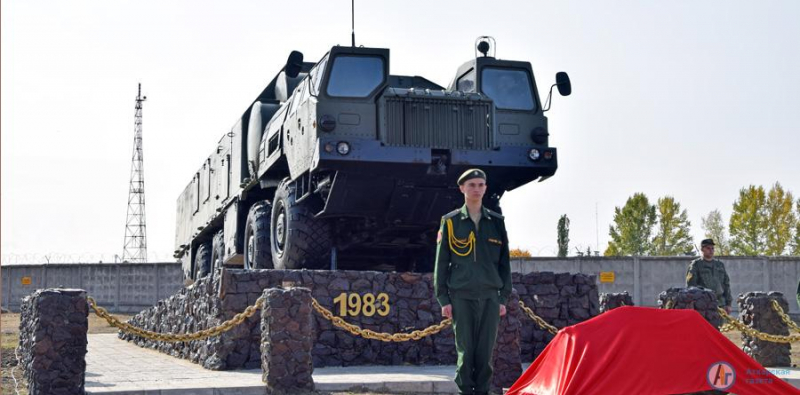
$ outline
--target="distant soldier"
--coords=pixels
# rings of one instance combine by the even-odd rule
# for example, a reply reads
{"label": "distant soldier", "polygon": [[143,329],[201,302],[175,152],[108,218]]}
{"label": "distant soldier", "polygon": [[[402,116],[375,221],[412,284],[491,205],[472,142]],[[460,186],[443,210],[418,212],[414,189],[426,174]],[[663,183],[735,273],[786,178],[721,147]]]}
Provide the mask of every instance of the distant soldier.
{"label": "distant soldier", "polygon": [[702,287],[712,290],[716,295],[719,307],[723,307],[727,313],[731,312],[732,299],[730,287],[730,280],[723,263],[714,258],[715,249],[715,245],[712,239],[706,239],[701,241],[701,249],[703,257],[693,261],[689,266],[686,278],[687,287],[691,286]]}
{"label": "distant soldier", "polygon": [[442,315],[453,319],[456,350],[458,354],[455,382],[461,394],[488,394],[492,373],[491,361],[500,318],[506,313],[505,303],[511,292],[511,276],[508,240],[503,216],[482,206],[482,199],[486,191],[486,175],[482,170],[470,169],[458,178],[458,185],[465,198],[465,204],[459,209],[445,215],[442,219],[437,242],[437,251],[434,276],[435,295],[442,308]]}
{"label": "distant soldier", "polygon": [[797,294],[797,299],[798,307],[800,307],[800,281],[798,281]]}

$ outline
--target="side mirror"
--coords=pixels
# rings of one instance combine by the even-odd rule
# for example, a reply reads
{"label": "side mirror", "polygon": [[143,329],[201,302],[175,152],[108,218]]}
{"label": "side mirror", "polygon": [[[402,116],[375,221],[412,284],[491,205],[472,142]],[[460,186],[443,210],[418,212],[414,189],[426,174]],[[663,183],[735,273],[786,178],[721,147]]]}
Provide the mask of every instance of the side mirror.
{"label": "side mirror", "polygon": [[302,68],[303,64],[303,54],[298,51],[292,51],[289,56],[285,65],[284,70],[287,76],[291,78],[296,78],[300,72]]}
{"label": "side mirror", "polygon": [[569,76],[566,72],[558,72],[556,75],[556,84],[558,88],[559,93],[563,96],[569,96],[571,93],[571,84]]}
{"label": "side mirror", "polygon": [[551,86],[548,96],[542,111],[544,112],[549,111],[550,108],[552,96],[553,87],[558,87],[559,93],[563,96],[569,96],[571,93],[571,83],[568,74],[565,72],[558,72],[556,75],[556,83]]}

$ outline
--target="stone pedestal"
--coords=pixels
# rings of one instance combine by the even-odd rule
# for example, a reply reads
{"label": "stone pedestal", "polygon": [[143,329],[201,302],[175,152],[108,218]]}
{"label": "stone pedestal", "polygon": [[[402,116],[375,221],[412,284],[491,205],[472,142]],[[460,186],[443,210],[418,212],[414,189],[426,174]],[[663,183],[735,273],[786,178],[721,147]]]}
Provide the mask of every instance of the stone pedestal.
{"label": "stone pedestal", "polygon": [[715,295],[712,291],[705,288],[690,287],[688,288],[670,288],[659,295],[658,304],[660,308],[666,308],[671,306],[672,309],[691,309],[695,310],[714,327],[719,327],[722,323],[722,318],[717,310],[717,300]]}
{"label": "stone pedestal", "polygon": [[[512,273],[512,283],[521,300],[540,317],[550,324],[560,328],[582,322],[599,314],[599,295],[596,276],[592,275],[580,274],[544,272],[533,272],[524,275],[517,273]],[[554,336],[525,316],[522,321],[521,338],[521,346],[522,360],[526,362],[533,361],[544,349]]]}
{"label": "stone pedestal", "polygon": [[45,394],[84,395],[88,322],[88,307],[85,291],[74,289],[47,289],[37,291],[24,299],[21,306],[20,329],[20,341],[21,363],[28,386],[28,393],[32,395]]}
{"label": "stone pedestal", "polygon": [[[405,333],[438,323],[442,320],[441,309],[434,296],[432,274],[357,271],[267,270],[226,270],[220,275],[203,279],[136,315],[129,322],[138,327],[159,332],[185,333],[210,328],[233,317],[255,302],[265,289],[298,286],[310,289],[313,297],[323,306],[353,325],[379,332]],[[370,365],[440,365],[457,363],[452,328],[447,328],[437,334],[415,342],[387,343],[355,337],[335,327],[320,315],[313,312],[314,330],[313,362],[315,367]],[[581,322],[599,314],[598,290],[595,276],[565,273],[536,272],[527,274],[512,273],[513,287],[524,302],[547,321],[559,328]],[[128,334],[119,335],[125,340],[200,364],[208,369],[221,370],[258,368],[262,364],[260,346],[261,332],[260,317],[253,316],[237,327],[216,337],[201,341],[170,343],[149,340]],[[523,361],[532,361],[553,337],[525,316],[521,320],[520,344]],[[348,308],[354,293],[363,303],[371,297],[385,314],[342,313],[342,307]]]}
{"label": "stone pedestal", "polygon": [[632,298],[627,291],[624,291],[620,293],[602,293],[599,300],[601,313],[611,310],[618,307],[625,306],[634,306]]}
{"label": "stone pedestal", "polygon": [[509,297],[506,304],[507,311],[505,316],[501,319],[498,329],[497,342],[494,349],[493,356],[493,372],[492,387],[495,392],[502,393],[502,388],[509,388],[519,377],[522,373],[520,337],[522,314],[518,301],[519,297],[515,290]]}
{"label": "stone pedestal", "polygon": [[314,342],[312,320],[311,291],[305,288],[297,288],[283,289],[271,288],[264,291],[265,303],[261,313],[261,358],[263,373],[262,379],[266,384],[268,392],[291,393],[314,390],[314,385],[312,377],[313,369],[311,353]]}
{"label": "stone pedestal", "polygon": [[[749,292],[739,296],[737,300],[740,312],[740,320],[748,326],[758,331],[776,335],[790,335],[788,325],[783,322],[777,312],[773,310],[772,300],[777,300],[785,313],[790,308],[782,293],[776,292]],[[791,366],[791,345],[764,341],[753,338],[743,333],[743,350],[749,355],[765,367],[784,367]]]}

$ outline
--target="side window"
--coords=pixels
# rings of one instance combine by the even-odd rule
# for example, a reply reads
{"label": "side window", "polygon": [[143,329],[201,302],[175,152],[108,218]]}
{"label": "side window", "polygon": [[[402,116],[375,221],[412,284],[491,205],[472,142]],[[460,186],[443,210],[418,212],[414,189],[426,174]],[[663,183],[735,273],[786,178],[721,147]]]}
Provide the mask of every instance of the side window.
{"label": "side window", "polygon": [[471,69],[471,70],[461,76],[458,80],[456,89],[459,91],[468,92],[475,92],[476,82],[475,80],[476,76],[475,69]]}
{"label": "side window", "polygon": [[310,78],[311,90],[311,94],[315,96],[319,95],[321,81],[327,64],[328,58],[328,54],[309,72]]}

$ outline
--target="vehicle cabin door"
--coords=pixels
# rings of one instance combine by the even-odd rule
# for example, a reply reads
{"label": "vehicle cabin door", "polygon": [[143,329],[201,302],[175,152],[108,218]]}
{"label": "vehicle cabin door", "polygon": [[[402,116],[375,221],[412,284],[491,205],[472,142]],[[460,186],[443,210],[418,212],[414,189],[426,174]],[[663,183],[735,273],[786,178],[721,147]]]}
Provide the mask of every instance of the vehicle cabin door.
{"label": "vehicle cabin door", "polygon": [[308,152],[312,149],[308,144],[307,136],[312,135],[312,131],[310,127],[307,123],[308,112],[307,105],[303,105],[303,99],[308,104],[308,90],[306,80],[303,80],[294,92],[290,100],[288,114],[284,124],[286,153],[290,172],[290,176],[293,180],[308,169],[308,164],[312,155]]}

